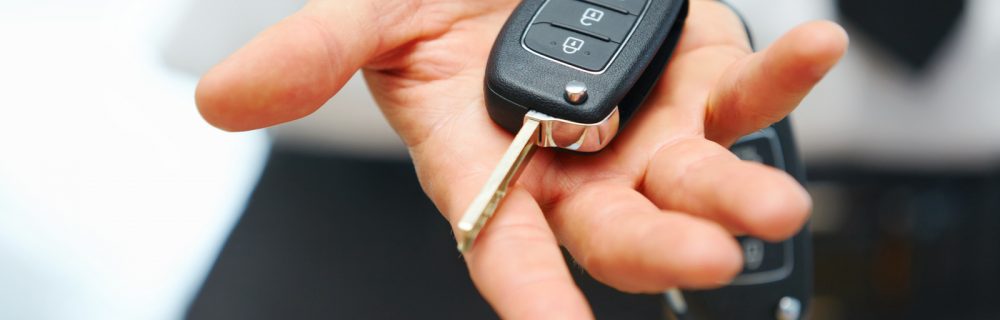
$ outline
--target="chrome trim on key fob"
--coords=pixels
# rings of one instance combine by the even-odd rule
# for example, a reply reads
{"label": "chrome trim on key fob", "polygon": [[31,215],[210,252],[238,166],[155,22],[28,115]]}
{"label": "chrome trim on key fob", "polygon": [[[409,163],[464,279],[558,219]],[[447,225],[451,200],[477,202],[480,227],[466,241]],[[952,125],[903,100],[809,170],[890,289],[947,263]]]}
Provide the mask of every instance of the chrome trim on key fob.
{"label": "chrome trim on key fob", "polygon": [[599,151],[608,145],[617,134],[620,123],[619,109],[616,107],[605,119],[597,123],[589,124],[583,124],[557,118],[535,111],[530,111],[525,114],[525,120],[534,120],[541,124],[537,145],[541,147],[553,147],[582,152],[594,152]]}

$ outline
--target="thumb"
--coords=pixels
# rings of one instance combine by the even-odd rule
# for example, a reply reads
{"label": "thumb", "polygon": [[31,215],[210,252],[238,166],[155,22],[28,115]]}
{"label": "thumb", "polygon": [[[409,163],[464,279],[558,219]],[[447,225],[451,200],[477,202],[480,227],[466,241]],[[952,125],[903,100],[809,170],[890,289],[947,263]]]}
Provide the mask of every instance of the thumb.
{"label": "thumb", "polygon": [[356,71],[376,54],[387,49],[378,48],[379,44],[386,45],[379,31],[376,7],[368,4],[366,0],[351,1],[314,1],[298,12],[266,30],[202,77],[196,91],[196,100],[200,113],[209,123],[224,130],[239,131],[261,128],[297,119],[312,113],[338,92]]}

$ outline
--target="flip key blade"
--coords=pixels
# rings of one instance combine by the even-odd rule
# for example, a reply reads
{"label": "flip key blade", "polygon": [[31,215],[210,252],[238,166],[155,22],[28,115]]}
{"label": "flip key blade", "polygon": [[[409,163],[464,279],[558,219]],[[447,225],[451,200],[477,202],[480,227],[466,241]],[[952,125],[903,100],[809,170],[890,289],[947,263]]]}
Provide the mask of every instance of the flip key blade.
{"label": "flip key blade", "polygon": [[532,155],[538,140],[540,122],[531,118],[526,118],[521,128],[480,192],[467,209],[458,224],[459,239],[458,250],[464,253],[470,249],[479,233],[501,204],[511,186],[515,181],[525,165]]}

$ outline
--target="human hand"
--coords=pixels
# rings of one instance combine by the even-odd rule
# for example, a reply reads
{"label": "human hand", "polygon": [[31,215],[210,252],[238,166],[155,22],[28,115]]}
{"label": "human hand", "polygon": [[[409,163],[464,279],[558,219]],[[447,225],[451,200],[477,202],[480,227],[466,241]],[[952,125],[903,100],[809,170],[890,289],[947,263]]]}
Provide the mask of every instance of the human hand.
{"label": "human hand", "polygon": [[[830,22],[811,22],[790,31],[765,51],[752,54],[741,24],[728,7],[713,1],[693,0],[682,38],[664,75],[645,105],[607,149],[592,156],[543,149],[538,152],[466,257],[471,276],[482,294],[503,318],[590,318],[588,304],[575,285],[558,247],[561,243],[596,279],[628,292],[660,292],[675,286],[701,288],[725,284],[741,269],[741,253],[732,234],[749,234],[771,240],[785,239],[800,230],[810,211],[810,198],[792,178],[779,170],[739,160],[725,148],[739,137],[765,127],[787,115],[846,51],[846,33]],[[518,0],[313,0],[301,11],[270,28],[202,78],[196,96],[200,112],[212,125],[234,131],[257,129],[307,116],[332,97],[359,68],[364,70],[367,82],[383,113],[408,147],[423,188],[453,227],[510,142],[511,135],[494,124],[486,112],[482,87],[486,60],[497,33]]]}

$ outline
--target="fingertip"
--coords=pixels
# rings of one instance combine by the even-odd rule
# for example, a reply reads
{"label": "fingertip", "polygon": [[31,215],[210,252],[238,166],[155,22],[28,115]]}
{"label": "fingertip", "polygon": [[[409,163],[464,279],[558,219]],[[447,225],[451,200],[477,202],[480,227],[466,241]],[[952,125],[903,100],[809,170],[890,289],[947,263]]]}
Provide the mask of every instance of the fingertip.
{"label": "fingertip", "polygon": [[797,107],[802,100],[830,71],[840,60],[846,52],[849,41],[846,31],[836,23],[828,21],[812,21],[794,28],[764,50],[736,63],[711,98],[709,118],[706,122],[706,137],[727,146],[741,136],[768,126],[784,117]]}
{"label": "fingertip", "polygon": [[588,271],[597,279],[625,292],[640,293],[658,293],[674,287],[697,288],[706,288],[717,287],[728,282],[742,270],[742,254],[732,235],[716,224],[698,218],[676,213],[658,213],[662,216],[637,238],[631,251],[624,254],[605,254],[583,262]]}
{"label": "fingertip", "polygon": [[803,26],[808,29],[814,29],[814,33],[813,37],[817,43],[823,43],[827,44],[827,51],[836,55],[844,52],[850,42],[848,33],[841,25],[835,22],[827,20],[816,20],[818,21],[806,22]]}
{"label": "fingertip", "polygon": [[849,37],[844,28],[834,22],[822,20],[806,23],[792,30],[782,44],[787,51],[786,55],[782,55],[777,59],[784,59],[788,62],[792,62],[792,70],[805,71],[808,79],[816,81],[824,76],[840,59],[846,52],[849,42]]}
{"label": "fingertip", "polygon": [[332,97],[355,72],[363,60],[363,50],[355,52],[352,48],[344,45],[328,46],[329,35],[319,28],[308,14],[297,14],[286,19],[266,30],[245,46],[206,73],[199,82],[195,94],[195,98],[200,114],[212,125],[227,131],[242,131],[262,128],[294,120],[311,114]]}
{"label": "fingertip", "polygon": [[731,234],[718,225],[707,223],[700,223],[698,228],[693,228],[689,231],[698,234],[699,240],[678,248],[677,256],[690,262],[689,272],[679,279],[679,285],[688,288],[707,288],[716,287],[729,282],[742,270],[743,263],[741,250]]}
{"label": "fingertip", "polygon": [[743,204],[745,230],[755,236],[771,241],[779,241],[789,238],[798,232],[809,218],[812,208],[812,201],[810,196],[800,184],[790,176],[785,173],[771,168],[767,168],[772,170],[769,177],[760,179],[759,192],[750,193],[742,195],[743,199],[737,202]]}
{"label": "fingertip", "polygon": [[220,129],[231,132],[242,131],[253,129],[246,126],[236,125],[236,121],[227,116],[233,113],[226,102],[225,95],[221,93],[227,87],[223,84],[220,84],[216,74],[211,71],[201,78],[195,90],[195,100],[198,111],[204,120],[213,126]]}

